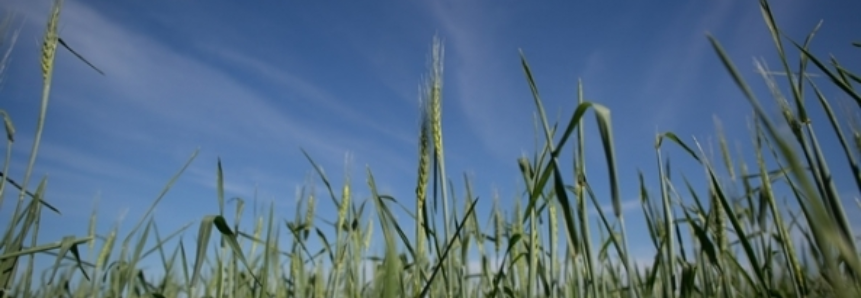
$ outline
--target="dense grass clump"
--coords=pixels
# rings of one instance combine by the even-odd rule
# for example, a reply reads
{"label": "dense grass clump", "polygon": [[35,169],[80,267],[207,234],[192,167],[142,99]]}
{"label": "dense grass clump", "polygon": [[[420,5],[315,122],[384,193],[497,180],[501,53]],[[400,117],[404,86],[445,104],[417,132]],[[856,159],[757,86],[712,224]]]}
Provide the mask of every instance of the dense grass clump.
{"label": "dense grass clump", "polygon": [[[469,182],[464,180],[467,196],[455,199],[445,168],[442,120],[443,44],[434,39],[431,63],[421,108],[414,210],[405,211],[415,222],[415,230],[404,230],[391,209],[407,199],[378,193],[372,171],[365,174],[370,198],[356,199],[348,176],[339,191],[305,152],[337,208],[337,219],[330,223],[315,219],[316,193],[304,193],[293,218],[286,220],[287,233],[280,233],[273,213],[253,218],[253,226],[241,225],[244,205],[240,199],[232,224],[226,218],[221,160],[215,170],[219,213],[200,219],[195,243],[166,244],[185,232],[187,226],[165,236],[160,233],[149,208],[125,238],[114,229],[103,235],[95,232],[95,213],[89,231],[84,236],[69,236],[51,243],[36,243],[43,207],[58,213],[46,200],[44,178],[33,191],[27,190],[39,147],[48,103],[55,55],[59,44],[69,50],[57,33],[62,1],[54,1],[42,47],[43,92],[35,139],[24,178],[0,178],[0,208],[11,208],[3,199],[17,192],[12,212],[0,240],[0,297],[538,297],[861,297],[861,263],[850,223],[807,111],[821,107],[830,121],[827,133],[835,133],[846,156],[831,157],[830,162],[849,162],[854,183],[861,189],[861,173],[857,159],[861,149],[861,129],[845,132],[820,87],[806,76],[808,67],[814,67],[861,107],[861,98],[855,88],[861,78],[840,65],[834,57],[824,62],[808,52],[813,32],[801,43],[787,40],[780,31],[765,0],[761,1],[762,14],[773,38],[789,91],[781,91],[770,70],[758,66],[784,117],[772,120],[715,38],[707,36],[719,58],[754,110],[751,134],[756,162],[751,166],[731,154],[726,141],[718,128],[720,160],[710,160],[700,142],[682,140],[670,131],[655,136],[658,185],[646,185],[643,172],[638,181],[618,181],[609,108],[585,99],[580,85],[577,108],[565,123],[549,123],[526,57],[521,54],[522,67],[535,104],[542,148],[518,160],[525,188],[525,204],[506,211],[499,204],[488,214],[478,214]],[[647,267],[633,261],[629,250],[619,192],[620,183],[640,185],[642,210],[655,254]],[[585,117],[591,111],[595,116],[608,172],[611,214],[601,208],[585,170]],[[664,150],[666,145],[679,148],[704,169],[705,189],[696,189],[688,179],[671,178]],[[15,129],[7,113],[1,110],[8,143],[2,173],[8,172]],[[153,281],[139,265],[146,257],[158,258],[165,274]],[[43,275],[34,264],[35,256],[52,255],[56,261]],[[787,187],[795,210],[777,202],[775,186]],[[796,49],[803,53],[793,70],[784,47]],[[558,160],[573,152],[574,169],[568,172]],[[152,206],[156,205],[187,166],[188,162],[169,182]],[[384,250],[372,250],[371,239],[384,240]],[[590,209],[596,211],[599,226],[590,226]],[[789,126],[792,135],[781,134],[778,126]],[[814,106],[803,98],[812,90]],[[657,198],[649,195],[650,189],[659,190]]]}

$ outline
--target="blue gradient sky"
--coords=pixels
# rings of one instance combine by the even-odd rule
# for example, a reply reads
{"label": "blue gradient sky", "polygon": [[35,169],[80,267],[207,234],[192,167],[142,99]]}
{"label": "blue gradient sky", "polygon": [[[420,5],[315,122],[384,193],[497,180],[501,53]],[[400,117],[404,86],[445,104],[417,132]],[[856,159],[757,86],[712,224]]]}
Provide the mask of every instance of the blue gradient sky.
{"label": "blue gradient sky", "polygon": [[[223,159],[227,197],[257,198],[265,206],[275,201],[278,216],[293,218],[297,192],[313,170],[299,149],[307,150],[338,186],[343,180],[347,153],[354,189],[361,200],[367,197],[364,167],[370,166],[381,189],[411,207],[417,162],[418,88],[426,74],[432,37],[437,33],[445,42],[444,122],[447,168],[459,194],[464,194],[463,172],[471,176],[476,195],[482,198],[481,219],[488,217],[494,192],[508,208],[523,187],[515,158],[534,150],[533,102],[520,65],[518,50],[522,48],[530,63],[550,117],[566,119],[574,109],[577,78],[583,81],[587,98],[611,108],[623,198],[631,228],[633,249],[648,255],[637,196],[637,171],[656,177],[653,141],[657,131],[673,131],[688,142],[694,137],[705,142],[714,132],[713,116],[721,119],[729,139],[746,151],[751,148],[747,131],[750,108],[705,39],[708,31],[720,40],[771,111],[776,111],[752,61],[761,57],[775,70],[780,66],[756,1],[253,1],[66,1],[61,17],[61,37],[107,74],[102,77],[64,50],[58,50],[52,97],[35,177],[49,176],[47,199],[64,211],[62,216],[46,214],[42,231],[47,241],[69,234],[85,234],[89,214],[97,205],[101,229],[105,230],[126,214],[122,227],[130,227],[197,147],[201,153],[155,211],[160,230],[168,231],[218,211],[214,187],[217,156]],[[11,115],[18,131],[10,173],[20,181],[32,142],[41,89],[38,48],[51,0],[11,0],[0,3],[0,9],[15,12],[22,29],[2,86],[2,105]],[[811,48],[819,55],[833,54],[851,69],[860,69],[859,50],[849,45],[859,38],[861,2],[844,0],[821,1],[773,1],[777,21],[792,38],[801,41],[820,19],[825,21]],[[588,116],[590,175],[593,186],[608,204],[606,173],[592,115]],[[672,160],[693,180],[701,180],[703,172],[677,150],[671,149]],[[857,198],[857,189],[843,175],[836,180],[845,200]],[[832,134],[821,133],[823,147],[837,157],[841,154]],[[825,94],[843,105],[855,104],[837,90],[826,86]],[[331,202],[326,198],[318,209],[320,217],[334,218]],[[833,170],[848,174],[844,159],[834,159]],[[813,116],[823,129],[827,125],[817,107]],[[9,213],[12,197],[7,197],[1,214]],[[648,178],[653,194],[657,194],[656,178]]]}

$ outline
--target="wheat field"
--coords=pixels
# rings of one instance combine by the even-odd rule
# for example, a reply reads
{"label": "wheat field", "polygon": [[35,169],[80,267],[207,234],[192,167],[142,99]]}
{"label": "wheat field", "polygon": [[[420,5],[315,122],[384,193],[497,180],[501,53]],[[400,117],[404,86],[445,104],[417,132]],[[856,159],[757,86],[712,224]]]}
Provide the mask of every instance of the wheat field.
{"label": "wheat field", "polygon": [[[656,173],[640,173],[640,181],[619,181],[610,108],[587,100],[580,84],[577,109],[562,123],[549,122],[526,56],[521,53],[520,60],[538,117],[536,132],[542,147],[517,161],[526,190],[513,209],[497,204],[488,213],[475,209],[478,200],[464,180],[467,196],[456,197],[448,187],[456,181],[446,172],[442,125],[444,44],[436,38],[431,49],[432,62],[424,85],[417,144],[415,197],[397,198],[379,192],[370,168],[363,177],[371,197],[355,197],[349,177],[343,185],[332,185],[307,152],[305,156],[326,187],[324,195],[304,193],[293,218],[281,219],[271,213],[246,219],[240,202],[235,210],[225,210],[224,182],[221,159],[214,165],[219,213],[196,220],[196,230],[184,228],[163,235],[151,212],[189,164],[184,164],[133,228],[123,236],[115,229],[105,234],[95,233],[96,212],[92,214],[91,229],[51,242],[37,242],[41,213],[58,211],[44,195],[46,180],[42,179],[33,190],[25,189],[39,178],[32,175],[44,126],[57,50],[68,50],[57,31],[63,1],[55,0],[41,46],[42,94],[38,124],[25,175],[0,180],[0,208],[12,208],[11,218],[3,218],[0,246],[0,297],[571,297],[861,297],[861,261],[850,219],[860,206],[845,206],[831,177],[849,174],[861,190],[858,158],[861,153],[861,126],[844,132],[842,119],[816,83],[806,75],[810,69],[823,74],[829,83],[857,104],[849,108],[856,114],[861,106],[861,94],[855,89],[861,78],[838,63],[836,58],[823,59],[808,52],[815,30],[801,44],[784,36],[774,20],[768,1],[760,1],[764,24],[770,30],[783,72],[795,74],[779,78],[761,64],[760,72],[783,116],[771,117],[717,39],[706,35],[724,69],[737,85],[740,99],[749,102],[752,119],[749,134],[755,160],[747,162],[732,153],[719,126],[716,130],[720,158],[710,159],[704,144],[666,132],[655,134]],[[645,264],[632,259],[619,190],[622,184],[639,186],[641,211],[656,255]],[[585,168],[585,129],[598,130],[601,146],[609,182],[608,197],[596,197]],[[703,169],[703,177],[672,177],[664,149],[680,149]],[[818,134],[836,134],[845,156],[824,158]],[[316,220],[315,204],[322,199],[335,201],[338,212],[333,224]],[[7,143],[3,173],[8,173],[16,131],[9,114],[2,110]],[[413,199],[415,208],[407,212],[416,229],[405,229],[392,210]],[[154,278],[140,266],[144,258],[156,259],[165,275]],[[819,123],[815,131],[806,110],[822,109],[831,123]],[[851,173],[834,173],[828,162],[848,162]],[[44,269],[35,265],[34,258],[49,258],[54,265]],[[197,241],[168,246],[181,235],[190,235]],[[688,179],[702,179],[705,189],[695,189]],[[573,158],[576,167],[559,164],[562,157]],[[802,52],[797,61],[790,60],[789,50]],[[384,242],[384,250],[371,249],[374,241]],[[658,184],[645,184],[645,176],[657,178]],[[604,201],[613,203],[609,211],[599,208]],[[791,135],[781,134],[780,126],[789,126]],[[790,191],[778,196],[777,185]],[[4,37],[12,34],[8,26],[3,26]],[[227,221],[229,213],[235,212],[234,222]],[[286,232],[276,226],[286,221]],[[585,121],[594,114],[597,123]],[[659,196],[651,196],[649,190],[658,190]]]}

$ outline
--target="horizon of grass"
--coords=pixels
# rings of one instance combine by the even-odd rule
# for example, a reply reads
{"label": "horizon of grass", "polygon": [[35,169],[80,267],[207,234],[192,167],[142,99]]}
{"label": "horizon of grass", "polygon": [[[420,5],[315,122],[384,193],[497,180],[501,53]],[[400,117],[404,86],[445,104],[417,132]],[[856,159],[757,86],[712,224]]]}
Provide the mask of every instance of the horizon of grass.
{"label": "horizon of grass", "polygon": [[[511,211],[502,209],[497,196],[491,213],[478,215],[469,179],[462,178],[466,196],[455,196],[454,183],[446,174],[442,124],[443,42],[435,36],[419,112],[417,177],[413,210],[403,205],[414,198],[396,198],[379,192],[370,167],[365,174],[369,198],[357,199],[349,175],[340,187],[333,185],[308,152],[302,151],[325,188],[321,198],[312,187],[302,189],[295,216],[279,225],[271,207],[267,215],[253,214],[253,226],[243,225],[245,200],[235,198],[236,210],[226,210],[222,161],[217,159],[215,170],[217,213],[199,219],[193,244],[180,239],[190,224],[163,236],[152,211],[197,155],[195,151],[123,238],[115,227],[105,234],[97,234],[95,209],[86,236],[68,236],[51,243],[37,243],[42,209],[59,213],[44,197],[46,181],[43,177],[34,191],[28,190],[47,111],[55,54],[59,44],[96,71],[102,72],[66,45],[56,32],[63,0],[54,1],[42,46],[43,89],[35,139],[22,184],[7,176],[15,130],[10,116],[0,109],[8,140],[0,187],[0,209],[7,191],[20,191],[0,244],[0,297],[559,297],[861,297],[861,265],[853,231],[809,115],[805,97],[810,92],[829,120],[827,132],[836,134],[857,187],[861,190],[861,173],[856,156],[861,152],[861,126],[846,134],[819,86],[807,76],[809,66],[822,71],[832,84],[861,106],[861,97],[854,87],[861,78],[840,65],[835,57],[823,62],[808,50],[819,25],[799,44],[780,31],[767,0],[760,0],[760,8],[776,48],[789,92],[782,91],[773,73],[761,63],[755,64],[782,114],[772,120],[715,37],[706,36],[726,70],[753,109],[750,133],[756,161],[751,167],[731,152],[717,120],[716,129],[720,159],[711,160],[699,140],[685,141],[670,131],[655,134],[656,185],[646,185],[644,172],[639,172],[640,203],[655,256],[643,267],[632,259],[619,191],[622,182],[618,179],[610,109],[585,98],[582,84],[578,82],[577,107],[565,123],[550,123],[524,52],[519,58],[536,110],[536,151],[517,160],[525,188]],[[603,210],[585,169],[585,119],[590,110],[595,117],[608,174],[610,212]],[[695,189],[689,177],[672,177],[666,144],[702,166],[705,189]],[[338,217],[331,223],[316,218],[316,207],[320,199],[332,200]],[[157,258],[164,275],[154,280],[138,265],[146,258]],[[776,187],[786,187],[798,210],[790,209],[777,201]],[[53,266],[40,273],[33,262],[38,255],[54,258]],[[415,231],[402,228],[395,207],[415,221]],[[801,53],[794,70],[787,57],[787,46]],[[569,173],[559,160],[573,152],[574,167]],[[5,42],[11,18],[0,24]],[[790,136],[780,133],[781,124],[790,127]],[[382,247],[372,247],[372,239],[382,239]],[[10,52],[18,33],[13,33]],[[654,198],[649,190],[659,189]]]}

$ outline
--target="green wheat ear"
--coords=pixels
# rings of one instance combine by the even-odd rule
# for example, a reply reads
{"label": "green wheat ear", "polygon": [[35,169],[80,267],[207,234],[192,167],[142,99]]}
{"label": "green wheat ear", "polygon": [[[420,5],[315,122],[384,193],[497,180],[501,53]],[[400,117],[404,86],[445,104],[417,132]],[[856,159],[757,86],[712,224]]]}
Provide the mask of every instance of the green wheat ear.
{"label": "green wheat ear", "polygon": [[[43,127],[47,104],[47,100],[50,88],[50,76],[57,44],[57,26],[62,0],[56,0],[52,8],[52,12],[47,27],[47,33],[43,41],[42,56],[42,67],[45,83],[43,91],[42,104],[30,158],[25,174],[19,197],[19,202],[23,201],[35,161]],[[6,230],[6,236],[0,245],[3,249],[3,254],[17,253],[22,250],[24,240],[32,228],[38,229],[38,222],[31,216],[24,217],[24,222],[17,234],[13,235],[14,224]],[[3,289],[9,289],[16,274],[18,256],[0,259],[0,296],[4,295]],[[29,205],[34,207],[28,207],[28,212],[38,209],[38,205]],[[34,196],[34,200],[42,202],[40,193],[36,192],[38,196]],[[15,217],[19,216],[16,211]],[[26,280],[25,284],[30,283]]]}
{"label": "green wheat ear", "polygon": [[46,85],[50,84],[51,76],[53,69],[55,56],[59,38],[58,31],[58,25],[61,8],[63,0],[55,0],[49,20],[48,19],[47,29],[43,43],[41,53],[42,51],[42,57],[41,61],[43,80]]}
{"label": "green wheat ear", "polygon": [[104,72],[98,68],[69,46],[63,39],[59,37],[58,28],[59,17],[63,0],[56,0],[52,8],[51,16],[48,21],[47,28],[41,51],[42,55],[41,63],[43,79],[46,85],[50,83],[57,46],[62,46],[76,57],[98,73],[104,76]]}
{"label": "green wheat ear", "polygon": [[420,98],[420,122],[419,145],[419,158],[417,184],[415,189],[416,199],[416,207],[415,211],[416,225],[415,230],[416,244],[415,263],[414,280],[415,294],[418,294],[422,286],[422,279],[425,274],[424,270],[426,251],[425,253],[426,246],[425,241],[427,236],[425,227],[427,219],[426,205],[427,191],[431,171],[430,166],[431,151],[430,144],[430,125],[429,106],[426,98]]}

